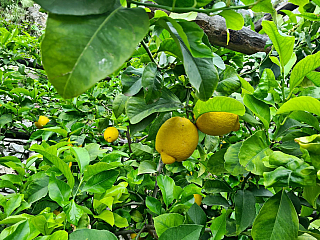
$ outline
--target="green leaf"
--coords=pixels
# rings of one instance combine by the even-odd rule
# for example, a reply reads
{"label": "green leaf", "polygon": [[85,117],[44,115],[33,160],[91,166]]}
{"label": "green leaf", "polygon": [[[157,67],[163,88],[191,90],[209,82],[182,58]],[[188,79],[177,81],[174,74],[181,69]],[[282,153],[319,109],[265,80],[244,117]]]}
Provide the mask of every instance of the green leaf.
{"label": "green leaf", "polygon": [[320,131],[320,128],[319,123],[316,117],[311,114],[307,112],[301,111],[294,111],[289,115],[289,119],[290,118],[294,119],[300,122],[303,122],[313,127],[319,131]]}
{"label": "green leaf", "polygon": [[93,217],[101,219],[106,222],[112,226],[114,226],[114,217],[113,212],[112,212],[108,210],[105,210],[98,215],[99,216],[95,216]]}
{"label": "green leaf", "polygon": [[52,175],[49,179],[49,183],[48,187],[49,195],[50,198],[55,201],[62,207],[69,203],[69,199],[71,196],[72,189],[71,189],[69,185],[53,176]]}
{"label": "green leaf", "polygon": [[255,197],[252,193],[252,192],[245,190],[238,190],[234,197],[235,209],[236,226],[237,230],[237,234],[239,234],[247,228],[252,225],[253,221],[255,218],[256,213],[255,204],[256,202]]}
{"label": "green leaf", "polygon": [[68,240],[68,232],[61,230],[59,230],[57,231],[52,234],[51,233],[50,240]]}
{"label": "green leaf", "polygon": [[54,132],[59,134],[64,137],[67,137],[68,133],[66,130],[62,129],[59,127],[52,127],[48,128],[44,128],[41,130],[49,132]]}
{"label": "green leaf", "polygon": [[64,175],[67,179],[68,181],[68,186],[69,184],[70,188],[73,188],[75,181],[70,169],[67,164],[58,157],[48,152],[41,146],[35,144],[33,145],[32,145],[30,149],[31,151],[35,151],[41,154],[56,166]]}
{"label": "green leaf", "polygon": [[225,162],[224,159],[224,155],[227,149],[221,149],[213,154],[209,159],[207,165],[207,169],[211,174],[218,175],[224,173],[228,172],[227,171],[224,166]]}
{"label": "green leaf", "polygon": [[271,155],[272,151],[269,147],[265,133],[265,131],[261,130],[256,132],[251,136],[243,142],[242,146],[241,146],[239,154],[240,164],[246,168],[246,170],[258,175],[262,175],[264,172],[268,170],[264,165],[262,159],[266,156]]}
{"label": "green leaf", "polygon": [[135,95],[140,91],[142,87],[142,82],[141,84],[142,78],[143,68],[141,68],[137,69],[131,66],[129,66],[129,67],[125,69],[121,75],[121,81],[123,89],[123,94],[126,96],[131,96]]}
{"label": "green leaf", "polygon": [[49,177],[44,174],[43,175],[43,176],[34,180],[31,181],[27,187],[25,194],[26,195],[25,197],[28,203],[32,203],[37,201],[42,198],[46,196],[48,192]]}
{"label": "green leaf", "polygon": [[93,177],[89,178],[82,189],[82,191],[84,191],[96,193],[103,193],[107,190],[112,187],[112,186],[115,182],[119,174],[119,171],[115,170],[110,170],[108,171],[104,171],[92,176]]}
{"label": "green leaf", "polygon": [[270,119],[270,109],[268,105],[262,101],[261,101],[257,99],[254,96],[247,94],[246,93],[243,99],[244,103],[251,111],[257,115],[264,125],[266,129],[269,129]]}
{"label": "green leaf", "polygon": [[72,199],[70,203],[64,207],[64,211],[66,214],[68,221],[74,225],[77,226],[78,224],[79,219],[80,219],[84,212],[82,208],[82,207],[75,203],[73,199]]}
{"label": "green leaf", "polygon": [[182,107],[182,105],[179,99],[172,93],[168,90],[167,89],[163,89],[162,95],[160,99],[156,102],[151,104],[146,105],[144,98],[138,97],[132,97],[128,100],[126,108],[126,113],[129,118],[131,124],[135,124],[139,122],[150,115],[157,112],[163,112],[172,111]]}
{"label": "green leaf", "polygon": [[111,10],[114,9],[115,6],[119,6],[119,1],[117,0],[108,0],[106,5],[106,1],[102,0],[98,0],[94,1],[94,5],[91,1],[82,0],[78,1],[77,0],[73,0],[66,2],[62,0],[35,0],[35,2],[42,6],[44,9],[52,13],[58,14],[71,15],[84,15],[101,14]]}
{"label": "green leaf", "polygon": [[103,162],[99,162],[97,163],[92,165],[88,165],[85,171],[84,172],[84,180],[86,181],[91,177],[98,174],[99,173],[113,169],[117,168],[118,167],[122,166],[122,163],[118,162],[113,162],[109,163]]}
{"label": "green leaf", "polygon": [[225,18],[226,22],[226,26],[228,29],[237,30],[241,30],[244,25],[244,20],[241,14],[238,13],[232,10],[223,10],[223,11],[219,13],[219,15]]}
{"label": "green leaf", "polygon": [[112,214],[114,215],[115,226],[119,227],[117,228],[121,228],[128,227],[129,226],[128,222],[126,218],[122,217],[116,213]]}
{"label": "green leaf", "polygon": [[266,202],[261,209],[259,213],[254,222],[252,230],[252,235],[253,239],[258,240],[275,240],[279,239],[288,240],[296,239],[298,236],[299,222],[297,214],[295,209],[291,201],[285,192],[286,191],[280,191]]}
{"label": "green leaf", "polygon": [[182,215],[175,213],[171,213],[169,214],[163,214],[159,216],[154,218],[154,224],[156,231],[157,235],[160,237],[164,231],[165,232],[168,229],[174,227],[179,226],[184,223],[184,218]]}
{"label": "green leaf", "polygon": [[138,176],[139,174],[152,173],[157,172],[156,168],[157,168],[156,162],[155,164],[153,161],[147,160],[145,160],[141,162],[138,168]]}
{"label": "green leaf", "polygon": [[193,240],[198,239],[200,238],[200,234],[203,227],[202,225],[197,225],[185,224],[187,225],[182,225],[175,227],[170,228],[165,231],[159,238],[159,240],[170,240],[174,239]]}
{"label": "green leaf", "polygon": [[220,92],[227,96],[231,95],[234,92],[238,91],[238,89],[240,89],[241,84],[237,73],[235,69],[233,67],[226,65],[226,67],[224,71],[219,75],[220,80],[217,87],[216,91],[219,92]]}
{"label": "green leaf", "polygon": [[245,112],[245,108],[243,104],[236,100],[232,98],[220,96],[219,97],[215,97],[206,101],[204,101],[198,100],[195,106],[193,111],[196,119],[201,115],[207,112],[228,112],[236,114],[242,116]]}
{"label": "green leaf", "polygon": [[47,233],[47,220],[45,216],[41,215],[39,215],[35,216],[35,217],[31,219],[31,222],[34,226],[41,234],[46,235]]}
{"label": "green leaf", "polygon": [[153,197],[147,196],[146,201],[146,205],[152,212],[158,214],[156,215],[161,215],[161,202],[157,199]]}
{"label": "green leaf", "polygon": [[78,240],[99,239],[117,240],[117,238],[112,232],[105,230],[87,229],[82,229],[72,232],[69,236],[69,240]]}
{"label": "green leaf", "polygon": [[317,205],[316,203],[318,198],[320,194],[320,186],[317,184],[313,186],[307,186],[303,188],[303,193],[302,195],[315,209]]}
{"label": "green leaf", "polygon": [[226,213],[224,210],[221,215],[217,217],[215,217],[212,221],[212,225],[211,223],[210,229],[212,233],[213,237],[213,240],[219,240],[223,239],[223,238],[226,233]]}
{"label": "green leaf", "polygon": [[299,97],[293,98],[286,102],[278,109],[277,114],[281,114],[293,111],[306,111],[320,116],[320,102],[316,99],[312,97],[306,96],[303,96]]}
{"label": "green leaf", "polygon": [[87,90],[97,82],[117,70],[132,54],[138,44],[148,31],[149,23],[148,17],[144,9],[140,8],[134,8],[126,9],[119,7],[113,11],[98,15],[80,16],[60,15],[50,14],[47,21],[46,34],[41,46],[43,64],[49,79],[55,87],[60,95],[65,98],[71,98],[77,96]]}
{"label": "green leaf", "polygon": [[274,22],[268,21],[263,21],[262,24],[263,29],[269,37],[273,44],[280,57],[280,63],[283,69],[287,63],[288,63],[291,58],[293,52],[293,48],[295,40],[296,39],[292,36],[284,36],[279,33],[277,27]]}
{"label": "green leaf", "polygon": [[13,211],[17,209],[20,205],[23,199],[23,195],[21,194],[14,194],[10,196],[10,197],[6,202],[4,206],[3,205],[5,216],[7,217],[13,213]]}
{"label": "green leaf", "polygon": [[239,154],[240,149],[242,145],[242,142],[237,142],[239,143],[232,144],[227,150],[224,156],[224,161],[225,159],[224,165],[225,169],[233,175],[236,176],[243,174],[247,171],[245,169],[240,163],[240,161],[238,156]]}
{"label": "green leaf", "polygon": [[88,152],[85,148],[73,147],[69,150],[71,150],[71,153],[75,156],[75,160],[76,160],[80,168],[80,172],[83,173],[88,165],[89,165],[90,161],[90,156]]}
{"label": "green leaf", "polygon": [[144,95],[146,103],[149,104],[156,101],[160,98],[161,94],[162,84],[162,76],[155,63],[151,62],[145,68],[143,72],[142,79],[142,86],[144,89]]}
{"label": "green leaf", "polygon": [[206,214],[201,207],[196,204],[198,203],[194,203],[190,208],[187,213],[187,214],[193,222],[194,224],[201,225],[205,226],[206,224],[207,217]]}
{"label": "green leaf", "polygon": [[[96,143],[89,143],[85,145],[85,148],[88,152],[90,156],[90,161],[91,161],[95,160],[98,156],[102,156],[104,153],[108,151],[109,150],[104,149],[100,149],[100,145]],[[85,157],[86,153],[82,153],[84,154],[82,157],[87,158],[87,156]],[[80,161],[85,161],[83,162],[89,161],[84,159],[83,159]],[[82,164],[86,165],[86,163],[84,163]]]}
{"label": "green leaf", "polygon": [[[260,12],[271,13],[271,15],[275,11],[272,5],[271,0],[263,0],[259,2],[258,2],[250,9],[255,12]],[[254,0],[241,0],[244,4],[248,5],[257,2]]]}
{"label": "green leaf", "polygon": [[163,196],[164,203],[165,203],[167,207],[174,201],[173,192],[175,184],[174,180],[168,176],[163,175],[159,175],[157,178],[157,182]]}
{"label": "green leaf", "polygon": [[264,99],[268,96],[268,93],[279,86],[280,85],[276,82],[274,74],[271,69],[266,68],[263,72],[261,77],[260,82],[256,88],[253,94],[256,98],[263,100]]}
{"label": "green leaf", "polygon": [[0,121],[0,128],[5,127],[3,126],[9,123],[12,122],[12,115],[10,114],[3,114],[2,116],[1,114]]}
{"label": "green leaf", "polygon": [[230,207],[230,205],[228,201],[223,197],[219,194],[214,194],[216,195],[209,195],[205,197],[202,201],[203,204],[210,206],[217,205],[221,206]]}
{"label": "green leaf", "polygon": [[204,190],[208,193],[213,193],[228,192],[232,192],[232,189],[226,182],[218,180],[207,180],[204,185]]}
{"label": "green leaf", "polygon": [[[11,230],[6,237],[1,239],[10,240],[18,240],[16,239],[23,240],[27,240],[30,235],[30,225],[28,220],[17,223],[18,224],[11,226],[16,228],[12,228],[12,232]],[[5,232],[3,231],[2,231],[0,237]],[[6,230],[9,228],[5,229]]]}
{"label": "green leaf", "polygon": [[118,94],[115,98],[113,102],[113,109],[112,107],[115,117],[117,118],[123,113],[125,112],[125,108],[128,98],[128,97],[122,94]]}
{"label": "green leaf", "polygon": [[300,84],[303,80],[305,76],[320,66],[320,52],[318,52],[315,54],[307,56],[297,63],[293,69],[291,73],[290,79],[289,81],[290,89],[291,94],[293,90],[293,89]]}

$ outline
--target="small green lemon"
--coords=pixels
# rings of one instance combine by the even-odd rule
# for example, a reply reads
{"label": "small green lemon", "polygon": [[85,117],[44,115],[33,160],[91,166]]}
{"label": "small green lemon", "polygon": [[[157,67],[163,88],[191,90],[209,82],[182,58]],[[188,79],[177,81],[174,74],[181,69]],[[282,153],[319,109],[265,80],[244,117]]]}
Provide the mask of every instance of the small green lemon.
{"label": "small green lemon", "polygon": [[113,127],[108,127],[104,132],[104,139],[108,142],[110,143],[116,141],[119,135],[119,130],[118,132],[117,128]]}
{"label": "small green lemon", "polygon": [[237,131],[240,129],[239,116],[235,114],[226,112],[209,112],[203,114],[197,119],[196,124],[199,130],[204,133],[210,135],[217,136],[221,136],[226,134],[232,131]]}
{"label": "small green lemon", "polygon": [[160,153],[163,163],[167,164],[171,164],[177,161],[182,161],[186,159],[191,156],[197,146],[198,142],[198,132],[196,126],[189,120],[185,118],[179,117],[174,117],[167,120],[160,128],[157,134],[156,139],[155,146],[156,150]]}

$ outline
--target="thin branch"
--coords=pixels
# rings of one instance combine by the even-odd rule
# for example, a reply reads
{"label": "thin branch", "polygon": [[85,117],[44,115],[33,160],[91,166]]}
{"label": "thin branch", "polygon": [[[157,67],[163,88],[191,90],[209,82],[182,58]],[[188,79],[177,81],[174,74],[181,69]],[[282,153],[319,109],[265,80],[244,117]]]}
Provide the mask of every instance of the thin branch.
{"label": "thin branch", "polygon": [[[161,159],[161,158],[160,156],[159,163],[157,170],[157,176],[159,175],[163,167],[163,163]],[[158,189],[157,179],[156,178],[155,185],[153,193],[153,197],[156,198],[158,191],[159,187]]]}
{"label": "thin branch", "polygon": [[131,146],[132,141],[131,143],[130,131],[129,126],[127,126],[126,136],[128,141],[128,144],[129,152],[132,153]]}
{"label": "thin branch", "polygon": [[157,68],[161,68],[160,67],[156,61],[155,60],[150,50],[143,40],[141,42],[142,47],[143,46],[152,62],[154,62],[157,66]]}

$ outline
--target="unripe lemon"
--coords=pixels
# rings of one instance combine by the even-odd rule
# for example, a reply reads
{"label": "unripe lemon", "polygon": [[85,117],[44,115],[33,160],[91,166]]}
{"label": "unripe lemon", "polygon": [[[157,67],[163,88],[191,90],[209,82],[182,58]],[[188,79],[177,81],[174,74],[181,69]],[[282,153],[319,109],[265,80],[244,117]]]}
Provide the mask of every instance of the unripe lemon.
{"label": "unripe lemon", "polygon": [[171,164],[177,161],[181,162],[191,156],[197,146],[198,142],[198,132],[196,126],[189,120],[185,118],[179,117],[174,117],[167,120],[160,128],[157,134],[156,139],[155,146],[156,150],[160,153],[163,163],[167,164]]}
{"label": "unripe lemon", "polygon": [[199,194],[194,194],[195,203],[199,206],[201,205],[202,200],[202,196]]}
{"label": "unripe lemon", "polygon": [[225,112],[209,112],[203,114],[197,119],[196,124],[199,130],[204,133],[210,135],[217,136],[221,136],[226,134],[232,131],[237,131],[240,129],[239,116],[236,114]]}
{"label": "unripe lemon", "polygon": [[39,129],[41,129],[50,121],[49,118],[48,118],[45,116],[39,116],[39,118],[37,122],[35,122],[35,126]]}
{"label": "unripe lemon", "polygon": [[104,139],[108,142],[110,143],[115,141],[115,139],[116,141],[119,135],[119,131],[114,127],[108,127],[104,132]]}

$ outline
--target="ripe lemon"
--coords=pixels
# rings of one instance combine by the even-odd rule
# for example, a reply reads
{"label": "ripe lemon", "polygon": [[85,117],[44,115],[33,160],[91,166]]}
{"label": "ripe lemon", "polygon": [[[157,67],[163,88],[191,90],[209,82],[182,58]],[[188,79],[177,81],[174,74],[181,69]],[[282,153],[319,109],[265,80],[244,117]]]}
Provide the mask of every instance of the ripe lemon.
{"label": "ripe lemon", "polygon": [[203,114],[197,119],[196,124],[199,130],[204,133],[210,135],[217,136],[221,136],[228,133],[232,131],[237,131],[240,129],[239,116],[235,114],[226,112],[209,112]]}
{"label": "ripe lemon", "polygon": [[185,118],[179,117],[174,117],[167,120],[160,128],[157,134],[156,139],[155,147],[157,151],[161,154],[162,161],[166,164],[171,164],[177,161],[181,162],[191,156],[197,146],[198,142],[198,132],[196,126],[189,120]]}
{"label": "ripe lemon", "polygon": [[199,206],[201,205],[202,200],[202,196],[199,194],[194,194],[195,203]]}
{"label": "ripe lemon", "polygon": [[136,233],[131,233],[130,235],[131,239],[135,239],[137,235]]}
{"label": "ripe lemon", "polygon": [[41,129],[50,121],[49,118],[48,118],[45,116],[39,116],[39,118],[37,122],[35,122],[35,126],[39,129]]}
{"label": "ripe lemon", "polygon": [[104,139],[108,142],[110,143],[115,141],[115,139],[116,141],[119,135],[119,131],[114,127],[108,127],[104,132]]}

